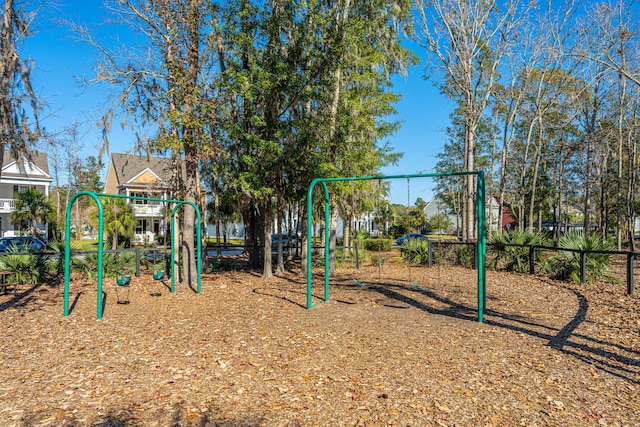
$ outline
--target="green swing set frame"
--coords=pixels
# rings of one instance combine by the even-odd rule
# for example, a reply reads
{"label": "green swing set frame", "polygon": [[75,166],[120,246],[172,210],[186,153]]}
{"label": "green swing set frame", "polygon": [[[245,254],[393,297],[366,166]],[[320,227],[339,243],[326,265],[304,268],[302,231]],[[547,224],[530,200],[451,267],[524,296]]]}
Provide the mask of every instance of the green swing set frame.
{"label": "green swing set frame", "polygon": [[[201,214],[198,206],[194,203],[189,201],[124,195],[99,193],[88,191],[80,191],[72,196],[68,202],[66,211],[65,232],[64,271],[64,316],[69,316],[69,295],[70,263],[71,249],[70,251],[71,208],[76,199],[82,196],[89,196],[95,201],[98,209],[98,251],[97,261],[98,265],[97,278],[97,320],[101,319],[103,314],[102,300],[103,294],[103,261],[104,207],[99,197],[105,197],[135,200],[150,201],[154,201],[177,204],[172,208],[171,219],[172,222],[179,207],[186,205],[192,206],[196,213],[197,221],[196,225],[197,235],[197,254],[196,258],[197,280],[197,294],[201,294],[201,252],[202,252],[200,223],[201,225]],[[175,293],[175,256],[173,250],[171,252],[171,292]],[[174,246],[174,231],[172,227],[170,235],[170,240],[173,248]]]}
{"label": "green swing set frame", "polygon": [[[367,176],[324,178],[316,178],[309,184],[307,202],[307,263],[306,267],[307,279],[307,301],[306,308],[310,309],[315,306],[312,302],[312,245],[311,230],[313,230],[313,191],[318,183],[322,186],[324,197],[324,217],[325,229],[324,256],[327,261],[330,255],[329,251],[330,197],[327,183],[342,181],[390,180],[399,179],[422,178],[434,178],[452,176],[477,175],[476,191],[478,228],[478,238],[476,244],[477,257],[478,261],[477,270],[477,320],[482,324],[486,303],[486,296],[485,287],[486,281],[485,270],[486,250],[485,207],[485,185],[484,170],[470,172],[457,172],[426,174],[393,175],[385,176]],[[323,302],[329,301],[329,262],[324,262],[324,289]]]}

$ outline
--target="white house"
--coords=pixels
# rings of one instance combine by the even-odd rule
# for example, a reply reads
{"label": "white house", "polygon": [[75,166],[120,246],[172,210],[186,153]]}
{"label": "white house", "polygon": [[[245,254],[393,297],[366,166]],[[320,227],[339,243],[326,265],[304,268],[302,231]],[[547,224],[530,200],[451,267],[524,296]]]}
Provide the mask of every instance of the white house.
{"label": "white house", "polygon": [[[53,180],[49,173],[47,156],[43,153],[34,153],[30,159],[24,158],[17,160],[13,157],[9,151],[5,150],[4,157],[0,174],[0,232],[3,237],[9,237],[21,234],[20,225],[12,223],[9,218],[10,214],[15,210],[15,194],[29,188],[34,188],[42,192],[48,197],[49,193],[49,188]],[[47,224],[38,223],[38,227],[41,237],[46,238],[48,231]]]}

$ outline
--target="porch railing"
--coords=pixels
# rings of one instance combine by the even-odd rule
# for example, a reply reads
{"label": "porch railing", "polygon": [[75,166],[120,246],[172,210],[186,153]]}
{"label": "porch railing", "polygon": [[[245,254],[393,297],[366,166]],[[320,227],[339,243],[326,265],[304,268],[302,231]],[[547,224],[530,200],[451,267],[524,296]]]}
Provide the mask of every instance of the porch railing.
{"label": "porch railing", "polygon": [[139,216],[145,215],[146,216],[158,216],[162,215],[162,210],[163,206],[159,204],[132,204],[133,211],[134,215]]}
{"label": "porch railing", "polygon": [[0,212],[10,212],[15,210],[15,199],[7,199],[1,198],[0,201]]}

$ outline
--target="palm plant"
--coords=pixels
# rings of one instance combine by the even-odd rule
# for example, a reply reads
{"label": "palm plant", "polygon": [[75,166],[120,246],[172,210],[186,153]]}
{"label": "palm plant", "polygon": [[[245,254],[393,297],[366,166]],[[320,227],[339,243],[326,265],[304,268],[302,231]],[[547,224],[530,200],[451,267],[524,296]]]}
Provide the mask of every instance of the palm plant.
{"label": "palm plant", "polygon": [[[509,232],[495,232],[490,235],[488,239],[490,245],[488,247],[488,253],[495,256],[488,264],[489,268],[497,269],[502,268],[508,271],[524,273],[528,272],[529,266],[530,246],[549,246],[551,242],[550,238],[546,235],[542,233],[535,233],[528,231],[513,230]],[[542,261],[543,250],[534,250],[535,256],[534,262],[539,263]],[[518,246],[509,246],[511,245],[520,245]]]}
{"label": "palm plant", "polygon": [[102,265],[98,265],[98,258],[97,253],[90,253],[81,258],[76,259],[72,259],[72,268],[86,276],[89,280],[93,280],[95,274],[97,274],[98,268],[103,268],[104,277],[114,277],[130,273],[135,265],[135,252],[125,252],[123,253],[103,253]]}
{"label": "palm plant", "polygon": [[[64,270],[64,260],[65,242],[57,240],[50,240],[47,245],[51,251],[59,253],[59,255],[55,257],[50,257],[49,267],[52,274],[61,274]],[[75,241],[70,241],[70,251],[78,251],[82,250],[81,245]]]}
{"label": "palm plant", "polygon": [[586,262],[585,269],[587,282],[599,281],[618,282],[619,280],[611,275],[610,267],[613,261],[613,254],[607,253],[594,253],[588,251],[615,251],[615,245],[612,241],[608,240],[603,241],[599,235],[595,234],[586,237],[582,231],[570,231],[562,236],[559,240],[558,247],[565,249],[572,249],[573,251],[561,251],[556,255],[548,259],[543,270],[555,278],[564,280],[569,279],[577,283],[580,282],[580,251],[586,251]]}
{"label": "palm plant", "polygon": [[5,255],[0,256],[0,270],[14,272],[13,277],[9,279],[26,284],[36,284],[45,282],[47,277],[48,267],[48,256],[37,254],[18,254],[21,249],[12,249]]}
{"label": "palm plant", "polygon": [[[104,230],[111,243],[112,249],[116,250],[119,244],[132,238],[135,231],[135,221],[132,208],[124,199],[110,197],[100,198],[103,205]],[[98,228],[98,213],[95,211],[91,213],[90,217],[95,227]]]}
{"label": "palm plant", "polygon": [[428,262],[429,256],[429,243],[427,239],[408,239],[403,243],[402,248],[402,255],[404,259],[411,263],[417,264],[422,263]]}
{"label": "palm plant", "polygon": [[21,223],[27,226],[29,235],[37,237],[38,233],[37,222],[45,223],[52,219],[55,210],[51,201],[46,197],[44,193],[34,188],[28,188],[28,189],[20,191],[15,194],[15,210],[10,215],[10,220],[14,223]]}

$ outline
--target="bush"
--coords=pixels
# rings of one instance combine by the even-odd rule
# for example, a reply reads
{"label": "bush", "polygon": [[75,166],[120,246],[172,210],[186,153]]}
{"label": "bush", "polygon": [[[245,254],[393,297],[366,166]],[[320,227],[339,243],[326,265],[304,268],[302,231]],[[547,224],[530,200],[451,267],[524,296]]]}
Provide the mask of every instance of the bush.
{"label": "bush", "polygon": [[[580,253],[571,251],[561,251],[556,255],[549,258],[545,264],[544,269],[545,273],[550,274],[555,278],[563,280],[571,280],[577,283],[580,283]],[[564,249],[569,249],[589,251],[615,251],[615,244],[610,240],[602,241],[600,236],[596,234],[591,235],[586,239],[582,231],[572,231],[565,234],[560,238],[558,246]],[[610,267],[613,261],[613,254],[590,253],[586,253],[586,261],[585,270],[587,282],[600,281],[606,281],[615,283],[620,281],[611,275]]]}
{"label": "bush", "polygon": [[5,255],[0,256],[0,270],[5,271],[13,271],[15,276],[7,280],[15,280],[21,283],[28,284],[36,284],[45,282],[47,278],[47,274],[49,269],[48,262],[49,256],[38,254],[26,254],[18,255],[19,250],[11,250]]}
{"label": "bush", "polygon": [[457,264],[464,266],[473,266],[473,248],[468,245],[457,245],[455,250],[457,259]]}
{"label": "bush", "polygon": [[356,240],[362,240],[367,239],[370,237],[368,232],[367,232],[364,230],[355,230],[353,233],[353,239]]}
{"label": "bush", "polygon": [[[495,258],[488,263],[489,268],[498,269],[502,268],[508,271],[527,273],[529,270],[529,246],[549,246],[551,242],[548,236],[542,233],[534,233],[527,231],[521,231],[516,230],[508,232],[495,232],[490,235],[488,240],[491,245],[487,249],[489,253],[495,255]],[[543,253],[543,250],[535,250],[535,262],[541,262]],[[528,245],[526,246],[505,246],[509,244],[520,245]]]}
{"label": "bush", "polygon": [[[102,261],[103,273],[103,277],[115,277],[125,273],[130,273],[135,266],[135,252],[125,252],[123,253],[104,253]],[[98,270],[98,257],[97,253],[90,253],[79,259],[72,259],[72,266],[74,270],[83,273],[89,280],[93,280],[94,276]]]}
{"label": "bush", "polygon": [[392,248],[392,239],[383,239],[377,238],[379,239],[368,239],[364,240],[364,246],[365,250],[372,251],[390,251]]}
{"label": "bush", "polygon": [[429,243],[427,239],[409,239],[403,243],[401,250],[404,259],[409,262],[415,264],[424,263],[428,263],[429,255]]}

